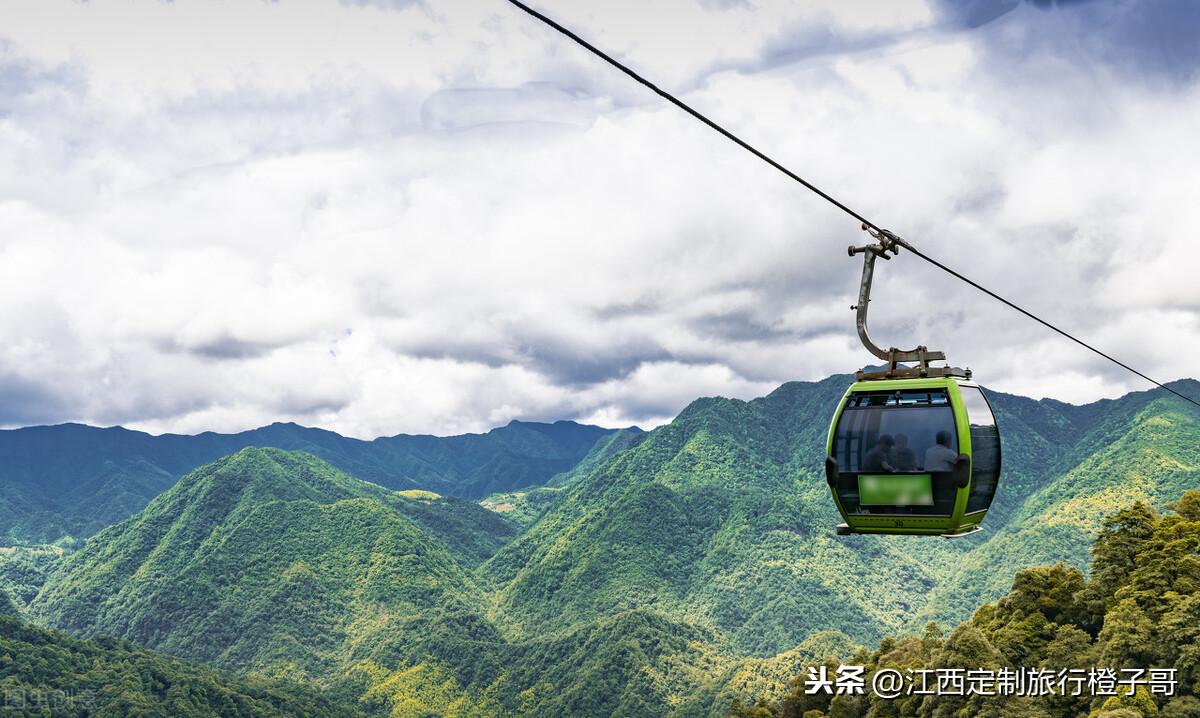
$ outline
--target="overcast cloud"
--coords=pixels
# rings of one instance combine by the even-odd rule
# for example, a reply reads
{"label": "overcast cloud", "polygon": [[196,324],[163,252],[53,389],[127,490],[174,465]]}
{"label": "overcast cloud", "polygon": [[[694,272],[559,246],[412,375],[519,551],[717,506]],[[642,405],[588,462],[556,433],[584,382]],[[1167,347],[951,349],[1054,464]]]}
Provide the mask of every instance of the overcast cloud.
{"label": "overcast cloud", "polygon": [[[0,426],[76,421],[166,431],[237,430],[286,419],[358,436],[480,431],[516,418],[650,426],[668,419],[699,395],[758,397],[785,381],[852,371],[870,358],[857,342],[851,313],[861,265],[844,248],[867,239],[853,221],[501,0],[233,3],[56,3],[33,0],[0,8]],[[1194,280],[1194,228],[1200,219],[1198,12],[1190,2],[825,2],[540,0],[535,4],[921,249],[1164,381],[1200,374],[1200,284]],[[1144,383],[908,255],[881,266],[870,323],[879,343],[938,347],[995,389],[1080,402],[1145,388]]]}

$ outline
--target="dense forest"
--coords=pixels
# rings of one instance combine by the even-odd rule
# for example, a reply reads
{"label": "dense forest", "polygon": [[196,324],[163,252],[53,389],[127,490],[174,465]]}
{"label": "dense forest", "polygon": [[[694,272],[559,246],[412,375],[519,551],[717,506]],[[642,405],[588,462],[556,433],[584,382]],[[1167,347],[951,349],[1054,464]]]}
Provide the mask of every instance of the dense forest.
{"label": "dense forest", "polygon": [[112,639],[81,641],[62,633],[38,628],[21,621],[7,596],[0,594],[0,711],[6,715],[67,716],[84,715],[107,716],[170,716],[180,718],[217,716],[279,718],[302,715],[317,718],[351,717],[363,715],[358,709],[339,704],[313,690],[288,682],[257,677],[236,677],[148,651],[129,642]]}
{"label": "dense forest", "polygon": [[[750,706],[737,701],[729,714],[734,718],[819,718],[1005,716],[1036,718],[1198,718],[1200,713],[1200,491],[1188,491],[1164,516],[1141,502],[1109,516],[1093,546],[1090,577],[1061,563],[1018,572],[1008,596],[978,608],[972,617],[946,635],[934,622],[921,634],[885,639],[874,650],[843,657],[847,664],[865,666],[867,683],[879,669],[895,669],[906,672],[947,668],[980,669],[1020,668],[1071,669],[1174,669],[1176,685],[1166,694],[1157,695],[1145,685],[1121,686],[1114,695],[1064,695],[1005,697],[974,695],[910,695],[888,700],[866,691],[861,695],[831,695],[823,690],[810,693],[808,672],[795,676],[791,693],[777,704],[763,699]],[[840,659],[833,656],[826,661],[831,676]]]}

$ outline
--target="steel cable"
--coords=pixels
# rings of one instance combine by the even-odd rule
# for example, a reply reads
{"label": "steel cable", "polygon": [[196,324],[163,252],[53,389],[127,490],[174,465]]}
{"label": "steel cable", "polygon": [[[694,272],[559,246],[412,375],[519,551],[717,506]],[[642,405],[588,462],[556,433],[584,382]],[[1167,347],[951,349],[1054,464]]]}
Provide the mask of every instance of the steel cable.
{"label": "steel cable", "polygon": [[[598,48],[551,18],[518,0],[506,0],[511,4],[565,36],[639,83],[785,175],[816,194],[861,223],[866,228],[881,232],[882,228],[717,123]],[[1174,395],[1200,408],[1200,402],[1169,387],[1089,344],[994,292],[918,250],[906,242],[904,246],[920,258],[1081,346]]]}

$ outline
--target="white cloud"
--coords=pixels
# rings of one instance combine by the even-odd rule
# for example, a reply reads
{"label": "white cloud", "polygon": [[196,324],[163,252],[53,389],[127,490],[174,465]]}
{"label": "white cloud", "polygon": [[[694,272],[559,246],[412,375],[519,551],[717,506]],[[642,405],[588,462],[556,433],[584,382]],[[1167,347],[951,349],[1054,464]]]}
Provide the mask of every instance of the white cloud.
{"label": "white cloud", "polygon": [[[701,395],[758,396],[784,381],[850,371],[871,359],[856,343],[852,312],[860,266],[843,247],[866,240],[853,223],[780,175],[503,3],[283,4],[5,4],[0,24],[0,242],[0,424],[77,420],[175,431],[230,430],[290,419],[357,435],[474,432],[514,418],[656,424]],[[1038,46],[1039,65],[995,54],[1030,19],[1015,11],[976,33],[944,30],[926,3],[889,3],[887,14],[846,3],[568,3],[542,5],[825,188],[948,263],[1158,377],[1194,375],[1200,295],[1186,274],[1199,173],[1186,151],[1198,118],[1197,85],[1159,85]],[[998,389],[1084,402],[1144,384],[905,254],[880,269],[871,327],[880,343],[933,345]]]}

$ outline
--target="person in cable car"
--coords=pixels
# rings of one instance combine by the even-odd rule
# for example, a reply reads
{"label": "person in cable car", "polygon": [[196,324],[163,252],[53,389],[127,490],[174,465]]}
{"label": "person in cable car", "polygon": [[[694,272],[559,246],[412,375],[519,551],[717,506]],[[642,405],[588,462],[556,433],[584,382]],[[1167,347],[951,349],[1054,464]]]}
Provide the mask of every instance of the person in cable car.
{"label": "person in cable car", "polygon": [[916,453],[909,447],[907,434],[898,433],[895,437],[895,446],[890,455],[889,463],[893,466],[895,470],[903,472],[916,470]]}
{"label": "person in cable car", "polygon": [[949,447],[950,441],[950,434],[946,431],[939,431],[936,436],[936,443],[925,451],[924,470],[931,472],[953,471],[958,454]]}
{"label": "person in cable car", "polygon": [[882,434],[878,439],[876,445],[864,456],[863,463],[863,471],[882,471],[891,472],[895,470],[893,466],[888,462],[888,457],[891,449],[894,444],[893,438],[887,434]]}

